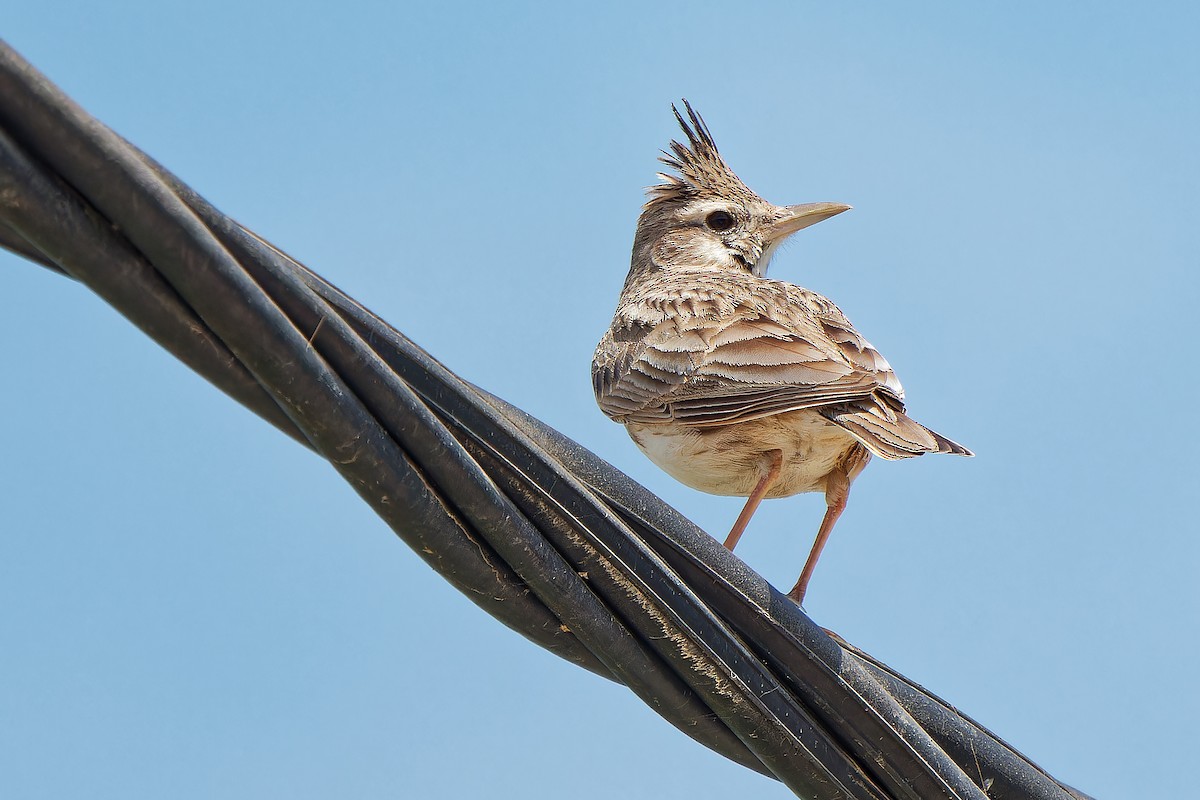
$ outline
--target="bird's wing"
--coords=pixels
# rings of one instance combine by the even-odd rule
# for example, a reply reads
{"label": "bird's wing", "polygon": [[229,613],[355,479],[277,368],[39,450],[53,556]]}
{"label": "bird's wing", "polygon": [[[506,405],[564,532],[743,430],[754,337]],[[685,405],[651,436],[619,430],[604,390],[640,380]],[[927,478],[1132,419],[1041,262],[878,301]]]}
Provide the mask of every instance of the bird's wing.
{"label": "bird's wing", "polygon": [[903,390],[885,359],[856,331],[833,304],[818,295],[793,295],[736,305],[729,313],[714,315],[701,313],[669,314],[654,322],[625,322],[618,318],[598,349],[593,366],[594,389],[601,408],[609,416],[621,422],[674,422],[692,425],[718,425],[764,417],[793,410],[826,406],[869,397],[880,391],[902,408]]}

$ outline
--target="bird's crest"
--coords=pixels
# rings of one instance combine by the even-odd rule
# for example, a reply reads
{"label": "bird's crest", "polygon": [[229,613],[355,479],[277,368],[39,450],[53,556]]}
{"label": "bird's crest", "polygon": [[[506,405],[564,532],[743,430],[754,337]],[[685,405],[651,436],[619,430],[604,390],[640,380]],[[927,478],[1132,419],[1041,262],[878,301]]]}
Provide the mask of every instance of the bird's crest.
{"label": "bird's crest", "polygon": [[683,103],[688,119],[684,118],[673,103],[672,110],[687,139],[687,145],[672,139],[669,152],[665,150],[659,160],[679,174],[657,173],[663,182],[649,188],[647,207],[676,200],[686,200],[704,193],[713,193],[733,198],[746,197],[758,200],[758,196],[743,183],[722,159],[712,135],[701,117],[684,98]]}

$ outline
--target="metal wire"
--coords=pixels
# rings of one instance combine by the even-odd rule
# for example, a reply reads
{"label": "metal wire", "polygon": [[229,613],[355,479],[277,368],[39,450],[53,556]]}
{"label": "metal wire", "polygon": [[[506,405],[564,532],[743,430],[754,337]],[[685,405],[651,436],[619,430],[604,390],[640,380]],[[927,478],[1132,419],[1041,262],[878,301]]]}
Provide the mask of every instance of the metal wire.
{"label": "metal wire", "polygon": [[216,210],[170,173],[84,112],[6,45],[0,44],[0,245],[85,284],[186,364],[271,424],[326,458],[401,538],[434,569],[500,622],[571,662],[624,684],[673,725],[725,757],[780,780],[799,796],[824,800],[1032,798],[1042,800],[1088,797],[1063,785],[957,710],[816,626],[796,606],[673,509],[584,448],[450,372],[393,328],[311,271]]}

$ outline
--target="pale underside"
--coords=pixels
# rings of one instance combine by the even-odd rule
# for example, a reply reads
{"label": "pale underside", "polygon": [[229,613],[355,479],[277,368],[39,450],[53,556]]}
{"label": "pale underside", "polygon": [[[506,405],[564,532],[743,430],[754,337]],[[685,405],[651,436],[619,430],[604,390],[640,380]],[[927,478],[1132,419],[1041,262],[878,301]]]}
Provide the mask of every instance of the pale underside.
{"label": "pale underside", "polygon": [[782,451],[781,471],[764,497],[777,498],[808,492],[825,492],[827,476],[846,460],[851,450],[860,446],[857,440],[843,429],[810,410],[799,410],[739,423],[701,427],[669,423],[655,424],[628,423],[626,427],[631,438],[653,462],[681,483],[710,494],[747,497],[767,470],[770,459],[766,454],[772,450]]}

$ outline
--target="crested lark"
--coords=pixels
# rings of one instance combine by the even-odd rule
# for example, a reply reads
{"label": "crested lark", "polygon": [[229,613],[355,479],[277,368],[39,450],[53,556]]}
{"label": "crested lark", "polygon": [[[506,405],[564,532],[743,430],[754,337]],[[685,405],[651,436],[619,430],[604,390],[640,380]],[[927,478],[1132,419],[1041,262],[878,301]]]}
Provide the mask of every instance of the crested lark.
{"label": "crested lark", "polygon": [[810,554],[790,597],[800,604],[821,551],[847,501],[850,485],[873,455],[890,460],[936,452],[970,456],[968,449],[920,425],[904,414],[903,389],[887,361],[856,330],[831,300],[799,286],[764,277],[773,252],[786,236],[850,208],[831,202],[776,207],[754,193],[725,164],[703,120],[684,102],[689,121],[672,109],[689,143],[673,142],[661,160],[678,175],[659,174],[664,183],[652,187],[637,225],[631,263],[611,327],[599,344],[593,360],[593,387],[602,412],[624,425],[635,443],[656,464],[684,484],[709,493],[749,498],[724,544],[732,551],[761,500],[817,491],[825,493],[827,508]]}

